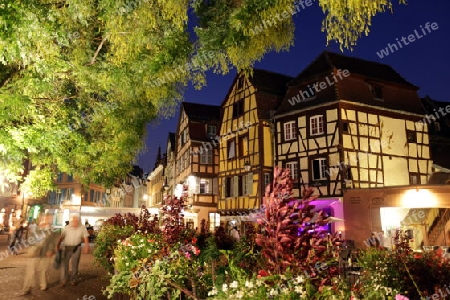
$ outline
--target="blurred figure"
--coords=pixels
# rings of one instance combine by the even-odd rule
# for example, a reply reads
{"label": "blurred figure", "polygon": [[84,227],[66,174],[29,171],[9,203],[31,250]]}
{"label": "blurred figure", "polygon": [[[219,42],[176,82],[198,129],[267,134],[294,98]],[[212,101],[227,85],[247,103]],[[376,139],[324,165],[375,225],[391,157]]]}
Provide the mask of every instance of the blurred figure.
{"label": "blurred figure", "polygon": [[450,261],[450,247],[448,248],[447,249],[447,250],[444,255],[444,259],[447,259],[445,260]]}
{"label": "blurred figure", "polygon": [[27,264],[22,292],[20,294],[21,296],[30,294],[35,278],[38,278],[41,291],[47,290],[48,286],[48,277],[52,262],[52,258],[55,253],[55,249],[59,238],[59,233],[54,231],[51,225],[52,219],[52,215],[46,215],[44,223],[41,223],[37,229],[33,238],[36,238],[36,245],[30,243],[30,247],[37,247],[36,251]]}
{"label": "blurred figure", "polygon": [[16,244],[21,242],[24,229],[24,225],[25,221],[21,215],[19,219],[18,219],[14,217],[12,223],[11,230],[12,228],[11,238],[11,242],[9,248],[10,248],[10,252],[14,254],[14,255],[18,255]]}
{"label": "blurred figure", "polygon": [[[74,286],[77,284],[76,279],[78,272],[79,261],[81,256],[81,245],[84,240],[84,253],[89,253],[89,241],[88,239],[89,235],[86,229],[86,227],[80,224],[79,216],[73,216],[69,225],[65,226],[65,227],[57,244],[57,251],[59,251],[61,243],[64,241],[64,246],[63,263],[61,275],[61,287],[64,287],[70,278],[70,284]],[[73,273],[69,274],[69,264],[70,260],[72,267],[72,272]]]}
{"label": "blurred figure", "polygon": [[31,223],[28,226],[28,236],[30,236],[34,237],[36,234],[37,225],[36,223],[36,219],[33,219]]}
{"label": "blurred figure", "polygon": [[232,230],[231,229],[230,234],[233,238],[234,239],[237,241],[241,240],[240,239],[239,231],[238,230],[237,226],[234,226]]}

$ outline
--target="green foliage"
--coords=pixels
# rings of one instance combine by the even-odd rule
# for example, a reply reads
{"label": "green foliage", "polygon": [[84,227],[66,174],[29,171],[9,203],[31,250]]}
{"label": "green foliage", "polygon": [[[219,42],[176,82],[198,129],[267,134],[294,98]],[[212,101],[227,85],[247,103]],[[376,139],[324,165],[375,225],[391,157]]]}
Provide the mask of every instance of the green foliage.
{"label": "green foliage", "polygon": [[159,235],[149,234],[142,234],[136,233],[122,240],[118,240],[114,252],[114,270],[117,272],[132,270],[139,267],[142,263],[143,259],[148,258],[153,259],[159,255],[159,251],[164,247]]}
{"label": "green foliage", "polygon": [[444,261],[433,252],[415,253],[402,251],[386,251],[375,249],[370,249],[362,253],[359,260],[364,270],[360,283],[360,293],[368,297],[368,299],[383,299],[383,296],[399,293],[406,296],[410,299],[418,299],[422,296],[435,294],[434,287],[442,287],[447,284],[450,277],[450,261]]}
{"label": "green foliage", "polygon": [[112,260],[115,248],[118,240],[126,239],[128,237],[132,234],[134,230],[133,226],[128,226],[122,227],[106,224],[105,224],[100,231],[97,236],[95,241],[96,245],[93,254],[97,263],[110,273],[112,274],[114,270],[114,264]]}
{"label": "green foliage", "polygon": [[[112,0],[87,1],[75,0],[59,1],[38,0],[34,1],[3,1],[0,5],[0,110],[0,171],[9,174],[8,180],[15,181],[25,158],[29,158],[35,167],[35,172],[29,174],[28,182],[41,183],[42,187],[31,184],[36,192],[51,188],[49,184],[58,170],[72,174],[86,183],[92,182],[107,185],[130,170],[136,155],[143,146],[146,124],[159,117],[171,116],[182,99],[184,87],[190,83],[199,88],[205,85],[205,71],[210,70],[225,74],[233,67],[247,71],[268,52],[287,50],[293,44],[294,28],[292,12],[295,0],[282,1],[236,0],[212,1],[164,0],[134,1]],[[367,34],[374,15],[392,8],[390,0],[357,1],[317,0],[326,15],[323,25],[329,41],[335,40],[344,47],[351,47],[362,33]],[[272,26],[258,30],[264,20],[280,20]],[[194,24],[194,34],[190,29]]]}

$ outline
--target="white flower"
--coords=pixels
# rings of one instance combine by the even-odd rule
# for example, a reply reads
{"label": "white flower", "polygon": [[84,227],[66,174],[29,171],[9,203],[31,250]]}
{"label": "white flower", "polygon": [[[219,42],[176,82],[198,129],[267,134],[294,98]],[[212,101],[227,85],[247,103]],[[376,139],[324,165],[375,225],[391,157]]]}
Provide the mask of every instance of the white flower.
{"label": "white flower", "polygon": [[286,280],[286,276],[284,275],[280,275],[280,279],[282,280]]}
{"label": "white flower", "polygon": [[269,293],[272,297],[273,296],[278,295],[278,291],[272,288]]}
{"label": "white flower", "polygon": [[303,274],[302,276],[298,276],[295,278],[295,282],[298,283],[303,283],[305,280]]}
{"label": "white flower", "polygon": [[230,285],[230,288],[237,288],[238,286],[238,282],[237,281],[233,281]]}
{"label": "white flower", "polygon": [[253,288],[253,286],[254,286],[252,282],[246,281],[245,283],[245,287],[249,288]]}
{"label": "white flower", "polygon": [[244,296],[244,293],[242,291],[238,291],[236,295],[237,298],[240,299]]}
{"label": "white flower", "polygon": [[228,290],[228,286],[226,283],[222,285],[222,291],[225,292]]}
{"label": "white flower", "polygon": [[216,287],[212,287],[214,288],[212,290],[208,292],[208,296],[212,296],[217,295],[218,291],[217,291]]}
{"label": "white flower", "polygon": [[290,291],[289,290],[287,287],[283,287],[282,289],[282,293],[287,295],[287,293],[288,295]]}
{"label": "white flower", "polygon": [[297,293],[301,293],[299,294],[303,293],[303,287],[301,286],[296,286],[295,288],[295,292]]}

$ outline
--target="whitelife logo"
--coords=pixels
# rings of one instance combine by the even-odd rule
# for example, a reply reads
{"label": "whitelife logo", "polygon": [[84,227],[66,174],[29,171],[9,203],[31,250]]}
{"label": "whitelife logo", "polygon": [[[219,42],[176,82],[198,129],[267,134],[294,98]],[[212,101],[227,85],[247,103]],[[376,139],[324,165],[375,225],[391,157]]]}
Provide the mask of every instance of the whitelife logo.
{"label": "whitelife logo", "polygon": [[402,48],[402,42],[404,46],[406,46],[415,41],[427,35],[427,31],[430,34],[432,30],[436,30],[439,28],[437,23],[435,22],[432,23],[428,22],[424,25],[425,29],[421,24],[420,26],[421,32],[424,34],[422,35],[416,30],[414,30],[414,34],[409,34],[407,37],[403,36],[400,39],[396,38],[397,44],[392,44],[388,43],[387,47],[383,49],[376,53],[381,59],[389,55],[394,52],[399,50],[398,46],[399,47]]}
{"label": "whitelife logo", "polygon": [[320,81],[308,86],[306,90],[300,90],[298,94],[290,99],[287,101],[293,106],[296,104],[313,100],[316,93],[326,89],[328,87],[333,85],[340,80],[343,80],[343,78],[348,77],[350,74],[349,70],[345,69],[345,70],[338,69],[336,74],[332,74],[332,80],[330,80],[330,76],[325,77],[325,81]]}

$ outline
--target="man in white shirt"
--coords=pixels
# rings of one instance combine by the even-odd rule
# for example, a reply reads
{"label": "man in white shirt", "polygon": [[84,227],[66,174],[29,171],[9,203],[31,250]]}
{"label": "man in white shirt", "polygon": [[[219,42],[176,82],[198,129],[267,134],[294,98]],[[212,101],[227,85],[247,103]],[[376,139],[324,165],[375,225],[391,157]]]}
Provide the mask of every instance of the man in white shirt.
{"label": "man in white shirt", "polygon": [[[71,285],[76,285],[76,278],[78,271],[78,267],[81,254],[81,244],[84,239],[84,253],[89,253],[89,246],[88,233],[85,226],[81,225],[80,221],[78,216],[73,216],[71,221],[69,225],[65,227],[58,242],[57,247],[57,251],[59,251],[61,242],[64,241],[64,247],[63,264],[61,276],[61,287],[64,287],[70,278]],[[69,262],[72,258],[72,273],[69,277]]]}
{"label": "man in white shirt", "polygon": [[237,226],[234,226],[232,230],[230,231],[230,235],[237,241],[241,240],[240,239],[239,231],[237,230]]}

